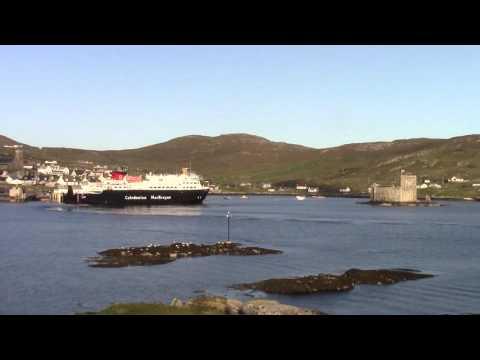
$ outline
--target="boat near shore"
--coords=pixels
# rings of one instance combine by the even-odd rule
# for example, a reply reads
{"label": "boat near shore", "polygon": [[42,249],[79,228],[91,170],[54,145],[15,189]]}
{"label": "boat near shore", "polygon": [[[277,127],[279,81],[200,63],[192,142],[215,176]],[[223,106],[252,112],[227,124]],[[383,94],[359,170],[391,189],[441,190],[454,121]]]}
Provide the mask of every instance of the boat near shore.
{"label": "boat near shore", "polygon": [[163,174],[159,175],[147,174],[145,178],[128,176],[126,172],[117,171],[112,173],[112,179],[101,178],[100,182],[92,183],[88,182],[81,184],[80,188],[74,191],[72,186],[69,186],[67,193],[63,197],[63,202],[69,204],[82,204],[108,206],[151,205],[190,205],[201,204],[208,194],[209,188],[202,185],[199,176],[193,173],[187,168],[183,168],[181,174]]}
{"label": "boat near shore", "polygon": [[305,196],[301,196],[297,195],[296,198],[296,200],[302,201],[306,199],[306,197]]}

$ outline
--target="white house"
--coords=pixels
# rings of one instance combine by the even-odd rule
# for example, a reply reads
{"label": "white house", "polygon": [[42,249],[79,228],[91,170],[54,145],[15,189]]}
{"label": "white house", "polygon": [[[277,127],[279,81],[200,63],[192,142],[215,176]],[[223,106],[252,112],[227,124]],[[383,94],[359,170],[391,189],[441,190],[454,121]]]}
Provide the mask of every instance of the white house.
{"label": "white house", "polygon": [[38,171],[39,174],[50,175],[52,174],[52,167],[48,165],[47,166],[43,166],[39,167],[37,171]]}
{"label": "white house", "polygon": [[351,192],[351,191],[350,187],[347,186],[346,188],[342,188],[338,190],[342,193],[347,193]]}
{"label": "white house", "polygon": [[305,185],[297,185],[296,188],[296,190],[307,190],[307,186]]}
{"label": "white house", "polygon": [[276,189],[270,188],[266,191],[271,192],[275,192],[275,190]]}
{"label": "white house", "polygon": [[6,181],[7,184],[15,185],[19,185],[24,184],[24,181],[19,179],[14,179],[9,176],[7,176]]}
{"label": "white house", "polygon": [[64,180],[63,176],[60,176],[56,182],[57,185],[65,185],[68,183]]}
{"label": "white house", "polygon": [[319,191],[318,187],[308,187],[308,192],[311,193],[318,193],[318,189]]}
{"label": "white house", "polygon": [[70,172],[69,169],[70,168],[57,166],[52,169],[52,174],[55,175],[61,176],[64,175],[68,176]]}
{"label": "white house", "polygon": [[432,188],[441,189],[442,187],[441,185],[434,183],[432,184],[430,184],[429,187]]}
{"label": "white house", "polygon": [[424,183],[420,185],[417,185],[417,189],[427,189],[429,186],[425,183]]}
{"label": "white house", "polygon": [[269,189],[271,188],[271,184],[269,183],[263,183],[262,186],[263,189]]}
{"label": "white house", "polygon": [[210,183],[209,188],[211,192],[216,192],[220,191],[220,187],[217,185],[211,184]]}
{"label": "white house", "polygon": [[466,180],[462,178],[458,178],[454,176],[448,180],[450,181],[448,182],[461,183],[462,183],[466,181]]}

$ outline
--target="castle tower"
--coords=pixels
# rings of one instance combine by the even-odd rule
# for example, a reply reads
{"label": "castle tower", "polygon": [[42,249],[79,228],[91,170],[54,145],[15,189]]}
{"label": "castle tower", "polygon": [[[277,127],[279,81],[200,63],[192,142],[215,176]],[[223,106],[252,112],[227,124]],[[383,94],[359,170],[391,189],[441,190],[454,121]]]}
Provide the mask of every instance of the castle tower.
{"label": "castle tower", "polygon": [[416,175],[411,175],[404,173],[406,172],[402,168],[400,178],[400,202],[417,202],[417,179]]}
{"label": "castle tower", "polygon": [[23,150],[24,149],[18,148],[15,150],[14,158],[12,164],[15,170],[23,170],[24,163]]}
{"label": "castle tower", "polygon": [[13,175],[19,177],[23,177],[24,175],[24,161],[23,150],[20,146],[15,148],[14,156],[13,160],[11,162],[8,167],[8,171]]}

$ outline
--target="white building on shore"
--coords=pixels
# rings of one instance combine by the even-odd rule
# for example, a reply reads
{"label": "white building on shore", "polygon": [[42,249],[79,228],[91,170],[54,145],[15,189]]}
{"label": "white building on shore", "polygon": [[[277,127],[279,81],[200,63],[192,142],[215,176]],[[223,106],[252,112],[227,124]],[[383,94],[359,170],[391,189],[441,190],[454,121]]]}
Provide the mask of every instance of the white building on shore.
{"label": "white building on shore", "polygon": [[461,183],[469,181],[462,178],[453,176],[453,177],[448,180],[449,182],[456,183]]}

